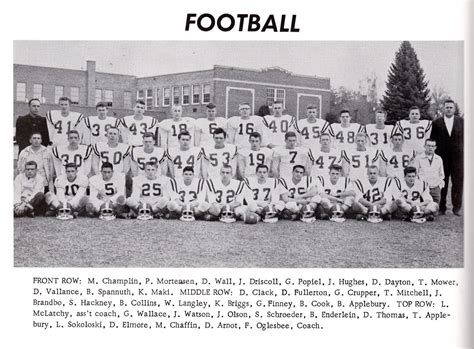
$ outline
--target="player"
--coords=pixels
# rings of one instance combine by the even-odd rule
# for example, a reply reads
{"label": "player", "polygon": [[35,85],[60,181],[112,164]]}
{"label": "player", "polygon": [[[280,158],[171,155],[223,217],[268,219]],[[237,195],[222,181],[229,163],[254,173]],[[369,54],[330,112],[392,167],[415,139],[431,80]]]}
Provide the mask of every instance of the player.
{"label": "player", "polygon": [[366,177],[368,167],[374,164],[378,161],[379,154],[377,149],[367,147],[367,135],[360,132],[356,134],[356,145],[355,149],[349,149],[343,150],[341,154],[342,160],[343,172],[344,176],[352,178],[350,180],[362,179]]}
{"label": "player", "polygon": [[179,144],[179,148],[169,148],[167,154],[168,165],[170,172],[171,177],[177,179],[182,177],[183,173],[183,168],[187,166],[193,167],[195,173],[200,177],[201,169],[201,149],[198,147],[191,147],[192,141],[191,135],[189,131],[181,131],[178,136]]}
{"label": "player", "polygon": [[194,217],[198,218],[202,218],[209,209],[210,205],[206,200],[206,190],[205,181],[194,176],[194,168],[191,166],[187,166],[183,168],[181,177],[176,180],[178,196],[175,201],[179,208],[178,211],[182,218],[186,210],[190,211],[191,214],[188,219],[182,219],[187,221],[193,220]]}
{"label": "player", "polygon": [[261,142],[262,138],[261,134],[257,132],[254,132],[249,135],[250,148],[243,148],[238,151],[238,170],[240,178],[243,178],[255,176],[257,171],[256,170],[259,165],[265,165],[270,169],[273,156],[273,150],[269,148],[265,147],[261,148]]}
{"label": "player", "polygon": [[195,146],[203,148],[207,148],[214,145],[213,137],[213,133],[216,128],[221,128],[225,130],[227,129],[227,119],[223,117],[216,117],[216,105],[212,103],[206,104],[206,118],[199,118],[195,120]]}
{"label": "player", "polygon": [[285,141],[286,145],[283,147],[278,147],[274,149],[273,162],[272,161],[273,173],[277,178],[289,178],[292,176],[292,172],[295,165],[300,165],[304,168],[309,169],[311,165],[307,148],[297,146],[297,137],[295,132],[290,131],[285,134]]}
{"label": "player", "polygon": [[[236,145],[239,150],[242,148],[249,147],[248,137],[251,133],[255,132],[259,132],[263,137],[266,126],[264,124],[262,117],[254,115],[250,115],[251,113],[251,107],[249,103],[240,103],[239,108],[240,116],[234,116],[230,118],[229,117],[227,129],[229,135],[228,138],[228,142],[234,145]],[[263,139],[262,140],[262,144],[265,144]]]}
{"label": "player", "polygon": [[167,175],[168,169],[166,154],[163,148],[157,147],[155,145],[155,136],[152,132],[148,132],[143,135],[142,141],[143,145],[134,147],[131,150],[131,169],[133,177],[144,174],[145,172],[145,164],[148,162],[154,162],[160,165],[158,170],[160,174]]}
{"label": "player", "polygon": [[69,131],[76,129],[82,134],[80,125],[82,121],[83,115],[80,113],[70,111],[71,100],[67,97],[59,97],[59,104],[60,110],[54,110],[47,112],[46,117],[48,124],[48,130],[51,144],[59,146],[63,145],[65,146],[69,144],[67,138]]}
{"label": "player", "polygon": [[389,149],[391,144],[390,142],[393,134],[395,133],[396,129],[393,125],[385,125],[386,117],[386,111],[382,109],[377,109],[375,112],[375,123],[366,125],[365,127],[367,135],[370,139],[369,146],[373,147],[379,151]]}
{"label": "player", "polygon": [[178,136],[181,132],[185,131],[189,132],[190,135],[194,135],[195,131],[195,124],[196,120],[192,118],[188,117],[182,117],[182,106],[178,105],[173,105],[172,110],[172,119],[166,119],[160,122],[160,142],[161,146],[166,150],[179,148],[179,143]]}
{"label": "player", "polygon": [[322,133],[319,139],[320,147],[312,146],[309,148],[308,155],[311,162],[311,166],[310,175],[314,177],[325,175],[327,174],[331,165],[336,164],[340,164],[342,160],[341,155],[341,151],[334,148],[331,145],[332,138],[329,133]]}
{"label": "player", "polygon": [[229,166],[232,168],[236,168],[237,158],[237,147],[234,145],[226,143],[226,132],[220,128],[215,129],[213,134],[214,146],[202,149],[202,179],[215,179],[220,177],[220,170],[222,166]]}
{"label": "player", "polygon": [[425,140],[428,139],[431,133],[431,120],[420,120],[421,115],[420,110],[417,106],[409,108],[409,120],[401,120],[397,122],[398,132],[404,133],[403,134],[405,142],[405,148],[408,150],[414,150],[418,154],[424,153],[424,148]]}
{"label": "player", "polygon": [[392,143],[392,149],[388,148],[384,150],[380,153],[381,163],[381,174],[388,177],[401,179],[404,177],[403,170],[410,165],[411,165],[416,153],[413,149],[406,149],[404,145],[404,141],[402,133],[395,133],[392,137],[391,141]]}
{"label": "player", "polygon": [[99,173],[100,162],[104,163],[109,162],[113,164],[115,172],[119,172],[127,174],[130,168],[130,145],[123,143],[119,143],[119,130],[115,127],[110,127],[107,132],[108,141],[105,143],[98,143],[93,147],[94,155],[92,161],[92,169],[95,174]]}
{"label": "player", "polygon": [[154,134],[155,145],[157,143],[158,133],[158,121],[153,117],[144,115],[146,106],[144,101],[138,100],[135,105],[134,110],[134,115],[126,116],[119,120],[117,125],[121,133],[123,143],[133,146],[138,146],[142,145],[142,138],[144,134],[149,132]]}
{"label": "player", "polygon": [[108,128],[113,127],[118,127],[120,123],[119,119],[107,115],[108,111],[108,105],[104,102],[100,102],[96,104],[97,116],[91,116],[83,118],[83,120],[85,131],[81,143],[88,145],[93,145],[100,142],[107,142],[107,132]]}
{"label": "player", "polygon": [[313,147],[321,136],[323,134],[328,134],[332,131],[329,124],[326,120],[320,118],[319,115],[318,108],[313,104],[309,104],[306,109],[306,114],[307,118],[296,121],[295,126],[297,133],[299,136],[299,145],[309,148]]}
{"label": "player", "polygon": [[335,123],[331,125],[329,130],[330,134],[334,135],[335,140],[333,145],[338,149],[343,150],[352,148],[355,144],[355,138],[356,134],[361,132],[365,133],[364,126],[357,123],[351,123],[351,116],[349,110],[342,110],[340,113],[340,123]]}
{"label": "player", "polygon": [[68,145],[64,146],[53,146],[52,150],[53,160],[56,176],[62,176],[65,172],[65,165],[69,163],[74,163],[79,174],[88,176],[91,170],[92,154],[92,147],[88,145],[79,144],[80,138],[80,133],[76,130],[71,130],[68,134]]}
{"label": "player", "polygon": [[[395,182],[397,191],[394,195],[399,210],[405,219],[411,214],[412,221],[422,223],[425,219],[428,221],[434,221],[434,216],[438,210],[438,205],[433,200],[429,192],[429,185],[425,182],[417,178],[416,168],[410,166],[404,169],[404,179],[401,180],[395,179]],[[416,216],[412,214],[416,212]],[[426,217],[422,217],[423,214]]]}
{"label": "player", "polygon": [[289,131],[296,131],[295,126],[295,121],[293,116],[287,114],[283,114],[283,103],[280,101],[274,101],[272,107],[273,115],[268,115],[264,116],[263,121],[267,128],[266,130],[265,138],[267,141],[267,148],[274,148],[278,146],[285,146],[284,135]]}
{"label": "player", "polygon": [[25,216],[32,217],[36,214],[41,214],[44,210],[44,183],[45,179],[37,172],[37,165],[35,161],[26,161],[24,172],[16,176],[14,183],[14,217],[20,217]]}

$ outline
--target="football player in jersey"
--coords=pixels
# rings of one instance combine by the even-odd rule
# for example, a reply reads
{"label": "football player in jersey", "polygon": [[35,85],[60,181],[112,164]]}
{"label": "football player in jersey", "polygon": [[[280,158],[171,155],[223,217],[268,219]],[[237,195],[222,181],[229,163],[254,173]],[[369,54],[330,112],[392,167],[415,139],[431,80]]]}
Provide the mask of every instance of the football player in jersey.
{"label": "football player in jersey", "polygon": [[48,216],[55,216],[60,208],[66,207],[70,209],[72,217],[76,217],[83,208],[84,208],[88,201],[86,194],[86,191],[89,184],[88,178],[83,174],[78,172],[77,166],[74,162],[65,164],[65,169],[63,174],[57,177],[54,184],[56,189],[56,194],[53,192],[49,192],[45,195],[46,203],[50,206],[46,214]]}
{"label": "football player in jersey", "polygon": [[342,166],[335,164],[329,167],[329,177],[321,176],[318,177],[319,182],[318,188],[318,192],[321,198],[320,206],[323,210],[324,218],[331,214],[331,208],[336,205],[340,205],[340,207],[344,213],[352,206],[355,196],[355,192],[349,178],[341,176],[342,172]]}
{"label": "football player in jersey", "polygon": [[101,142],[107,142],[107,132],[108,128],[113,127],[117,127],[119,123],[119,119],[107,115],[108,111],[108,105],[104,102],[99,102],[96,106],[97,116],[91,116],[83,118],[83,120],[85,131],[83,135],[82,144],[91,145]]}
{"label": "football player in jersey", "polygon": [[188,131],[190,135],[194,135],[195,131],[195,119],[188,117],[182,117],[182,105],[173,105],[172,110],[172,118],[168,119],[162,120],[160,124],[160,144],[165,150],[174,149],[179,147],[179,143],[178,136],[182,131]]}
{"label": "football player in jersey", "polygon": [[14,216],[17,217],[27,216],[32,217],[36,214],[44,212],[43,209],[45,197],[44,194],[44,183],[45,179],[39,174],[37,172],[37,165],[35,161],[26,161],[24,172],[16,176],[14,183]]}
{"label": "football player in jersey", "polygon": [[420,110],[418,107],[415,106],[410,108],[409,113],[408,120],[401,120],[397,122],[398,132],[404,133],[403,134],[405,142],[405,148],[408,150],[415,150],[418,155],[424,152],[424,148],[425,140],[428,139],[431,133],[431,120],[420,120],[421,115]]}
{"label": "football player in jersey", "polygon": [[135,105],[134,110],[134,115],[126,116],[119,120],[117,125],[118,125],[121,132],[123,143],[127,144],[131,146],[138,146],[142,145],[142,138],[144,134],[149,132],[155,134],[155,143],[157,142],[158,132],[158,120],[153,117],[144,115],[145,109],[146,109],[145,102],[141,100],[138,100]]}
{"label": "football player in jersey", "polygon": [[[248,138],[250,134],[254,132],[259,132],[264,138],[264,131],[266,127],[264,124],[262,117],[255,115],[251,115],[251,107],[249,103],[240,103],[239,108],[240,116],[234,116],[229,118],[227,127],[228,137],[228,142],[237,146],[238,149],[244,148],[249,146]],[[263,142],[266,140],[262,139],[262,144],[266,144]]]}
{"label": "football player in jersey", "polygon": [[65,165],[73,162],[76,166],[78,173],[87,176],[90,174],[92,157],[92,147],[89,145],[79,144],[80,138],[80,133],[76,130],[71,130],[68,134],[68,145],[58,146],[53,146],[52,151],[54,167],[57,177],[65,173]]}
{"label": "football player in jersey", "polygon": [[325,120],[320,118],[318,109],[316,105],[309,104],[306,109],[306,114],[307,118],[298,120],[295,125],[297,132],[299,136],[299,145],[310,148],[316,145],[316,141],[319,139],[322,134],[332,132],[329,123]]}
{"label": "football player in jersey", "polygon": [[386,111],[382,109],[377,109],[375,112],[375,123],[366,125],[365,127],[367,135],[370,141],[369,145],[373,147],[378,150],[384,150],[390,148],[390,143],[391,137],[397,129],[392,125],[385,125],[386,117]]}
{"label": "football player in jersey", "polygon": [[210,205],[206,200],[206,193],[205,180],[195,177],[194,172],[194,168],[191,166],[187,166],[183,168],[181,177],[176,180],[178,197],[174,200],[178,206],[177,212],[181,215],[187,210],[192,211],[192,216],[190,217],[202,218],[205,213],[209,210]]}
{"label": "football player in jersey", "polygon": [[411,165],[416,154],[415,150],[411,149],[406,149],[404,145],[404,139],[402,133],[395,133],[392,137],[391,141],[392,143],[392,148],[387,148],[380,153],[381,163],[381,174],[388,177],[402,179],[404,176],[404,169],[410,165]]}
{"label": "football player in jersey", "polygon": [[367,147],[367,135],[361,132],[356,134],[356,147],[352,149],[346,149],[341,152],[343,171],[343,175],[352,179],[350,180],[362,179],[366,177],[368,167],[376,163],[378,159],[379,154],[377,149]]}
{"label": "football player in jersey", "polygon": [[127,174],[130,169],[130,145],[123,143],[119,143],[119,129],[114,127],[110,127],[107,132],[108,141],[99,143],[93,146],[94,155],[92,162],[92,167],[95,174],[99,174],[100,163],[109,162],[113,164],[115,172],[119,172]]}
{"label": "football player in jersey", "polygon": [[272,107],[273,115],[266,115],[263,119],[264,123],[267,127],[266,131],[265,138],[267,142],[267,147],[272,148],[285,145],[284,139],[284,135],[289,131],[296,131],[294,123],[295,123],[293,116],[287,114],[283,114],[283,103],[280,101],[274,101]]}
{"label": "football player in jersey", "polygon": [[438,205],[433,200],[429,191],[429,184],[417,178],[416,168],[410,166],[404,169],[404,178],[401,180],[395,179],[395,182],[397,191],[394,195],[398,208],[404,217],[405,218],[414,213],[423,214],[425,217],[420,216],[415,218],[424,218],[429,221],[434,221],[434,216],[438,211]]}
{"label": "football player in jersey", "polygon": [[295,132],[290,131],[285,134],[285,147],[275,147],[274,152],[272,165],[273,167],[273,174],[278,178],[290,178],[292,175],[293,169],[295,165],[301,165],[305,169],[310,169],[311,163],[308,154],[308,148],[297,146],[297,137]]}
{"label": "football player in jersey", "polygon": [[199,147],[204,148],[209,147],[214,145],[213,136],[213,131],[217,128],[227,129],[227,119],[223,117],[216,117],[216,105],[212,103],[206,104],[206,118],[199,118],[195,120],[195,145]]}
{"label": "football player in jersey", "polygon": [[330,125],[330,133],[335,137],[334,144],[336,148],[341,150],[353,148],[355,144],[355,138],[356,134],[361,132],[365,133],[364,126],[357,123],[351,123],[351,116],[349,110],[342,110],[340,113],[340,123],[335,123]]}
{"label": "football player in jersey", "polygon": [[156,162],[147,162],[145,165],[145,173],[134,178],[133,181],[133,188],[131,196],[126,200],[127,206],[129,206],[132,211],[131,217],[136,217],[140,209],[149,207],[150,212],[155,218],[159,218],[169,213],[169,210],[177,210],[177,205],[172,203],[177,197],[177,190],[176,181],[166,176],[157,173],[158,165]]}
{"label": "football player in jersey", "polygon": [[125,176],[123,173],[114,171],[113,163],[105,162],[101,166],[101,173],[91,177],[89,181],[90,193],[88,202],[86,205],[86,209],[90,216],[95,216],[99,214],[103,208],[108,208],[113,210],[117,214],[122,214],[125,203]]}
{"label": "football player in jersey", "polygon": [[311,168],[310,175],[314,177],[325,175],[328,173],[330,166],[334,164],[338,164],[342,161],[341,156],[341,151],[332,147],[331,144],[332,138],[329,133],[322,133],[319,138],[319,147],[313,145],[309,148],[308,155],[311,162]]}
{"label": "football player in jersey", "polygon": [[168,168],[167,163],[166,154],[163,148],[157,147],[155,145],[155,138],[153,133],[148,132],[143,135],[143,145],[134,147],[131,150],[131,166],[132,174],[134,177],[145,173],[145,164],[148,162],[154,162],[160,165],[159,173],[165,175],[167,174]]}
{"label": "football player in jersey", "polygon": [[220,170],[222,166],[230,166],[235,169],[237,161],[237,147],[232,144],[226,143],[226,132],[220,128],[215,129],[213,134],[214,146],[202,149],[202,179],[216,179],[220,177]]}
{"label": "football player in jersey", "polygon": [[249,137],[250,148],[243,148],[238,150],[238,170],[240,178],[244,178],[248,177],[255,176],[257,171],[256,170],[259,165],[265,165],[269,168],[271,168],[271,163],[273,156],[273,150],[265,147],[261,148],[261,141],[262,137],[260,133],[256,132],[252,132]]}
{"label": "football player in jersey", "polygon": [[187,166],[193,167],[194,171],[197,175],[197,177],[200,177],[201,169],[201,148],[192,146],[192,138],[190,132],[186,131],[181,131],[178,136],[179,144],[179,148],[169,148],[167,152],[167,156],[168,160],[170,173],[171,177],[177,179],[182,177],[183,173],[183,168]]}
{"label": "football player in jersey", "polygon": [[47,112],[46,117],[48,124],[48,130],[50,138],[50,142],[54,145],[68,145],[67,137],[70,130],[77,129],[81,132],[81,128],[77,126],[81,124],[83,116],[81,113],[75,112],[70,111],[71,100],[67,97],[60,97],[59,102],[60,110],[54,110]]}

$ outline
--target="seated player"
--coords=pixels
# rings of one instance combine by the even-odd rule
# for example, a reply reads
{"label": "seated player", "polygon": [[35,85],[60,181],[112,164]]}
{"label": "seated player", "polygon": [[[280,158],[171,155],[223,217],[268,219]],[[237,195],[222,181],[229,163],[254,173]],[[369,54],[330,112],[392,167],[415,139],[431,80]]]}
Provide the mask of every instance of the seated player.
{"label": "seated player", "polygon": [[168,170],[165,152],[163,148],[157,147],[155,145],[155,138],[153,133],[148,132],[143,135],[142,146],[136,146],[131,149],[131,170],[134,177],[145,173],[145,164],[148,162],[154,162],[160,165],[158,170],[159,170],[161,174],[166,175]]}
{"label": "seated player", "polygon": [[107,134],[108,128],[113,127],[118,127],[119,123],[119,119],[108,115],[108,106],[106,102],[100,102],[96,104],[97,116],[91,116],[83,118],[84,130],[83,138],[81,143],[87,145],[93,145],[100,142],[107,142]]}
{"label": "seated player", "polygon": [[343,174],[345,177],[349,177],[353,180],[362,179],[366,177],[368,167],[376,163],[379,155],[377,149],[371,148],[367,148],[367,137],[365,133],[360,132],[356,134],[356,147],[352,149],[348,148],[342,151],[342,158]]}
{"label": "seated player", "polygon": [[86,206],[87,213],[91,216],[96,216],[100,214],[100,218],[107,220],[114,219],[116,215],[124,218],[123,210],[125,203],[125,175],[120,172],[114,172],[113,164],[109,162],[103,162],[101,168],[101,173],[98,174],[90,178],[89,183],[90,190],[89,201]]}
{"label": "seated player", "polygon": [[237,161],[237,148],[235,145],[226,143],[226,132],[221,128],[216,128],[213,134],[214,144],[211,148],[202,148],[202,179],[215,179],[220,178],[220,169],[224,166],[230,166],[231,168],[235,168]]}
{"label": "seated player", "polygon": [[126,143],[119,143],[119,130],[114,127],[110,127],[107,132],[108,141],[105,143],[98,143],[93,147],[94,153],[92,164],[94,174],[99,174],[99,168],[101,163],[110,162],[114,167],[114,171],[127,174],[130,168],[130,160],[129,156],[131,149]]}
{"label": "seated player", "polygon": [[[252,132],[258,132],[264,137],[264,131],[266,127],[262,117],[255,115],[251,115],[251,108],[250,104],[245,102],[239,105],[239,110],[240,116],[233,116],[228,119],[227,129],[228,135],[228,142],[236,146],[239,150],[249,146],[248,138]],[[261,144],[266,144],[264,138]]]}
{"label": "seated player", "polygon": [[349,110],[342,110],[340,113],[340,123],[335,123],[330,125],[328,132],[332,135],[334,135],[334,145],[336,149],[343,150],[353,148],[355,143],[355,138],[356,134],[361,132],[365,133],[364,126],[357,123],[351,123],[351,116]]}
{"label": "seated player", "polygon": [[217,128],[227,129],[227,119],[223,117],[216,117],[216,105],[212,103],[206,104],[206,118],[199,118],[195,120],[195,145],[201,148],[206,148],[214,146],[213,135],[213,131]]}
{"label": "seated player", "polygon": [[265,132],[265,138],[267,142],[267,148],[274,148],[278,146],[285,146],[284,135],[289,131],[296,131],[295,126],[295,120],[293,116],[287,114],[283,114],[283,103],[280,101],[274,101],[271,107],[273,114],[264,116],[263,120],[266,127]]}
{"label": "seated player", "polygon": [[92,151],[92,147],[88,145],[79,144],[80,138],[80,133],[76,130],[71,130],[68,134],[68,145],[53,146],[52,150],[54,167],[56,172],[57,177],[65,173],[65,165],[69,163],[75,163],[79,174],[85,175],[86,176],[90,174],[91,169]]}
{"label": "seated player", "polygon": [[375,123],[366,125],[365,127],[367,135],[370,141],[368,145],[380,151],[390,149],[390,140],[396,129],[393,125],[385,125],[386,117],[386,111],[382,109],[377,109],[375,112]]}
{"label": "seated player", "polygon": [[408,149],[404,147],[404,139],[402,133],[394,133],[391,139],[392,144],[392,148],[387,148],[380,153],[381,160],[380,165],[381,174],[388,177],[402,179],[404,176],[404,169],[412,164],[414,158],[417,153],[412,149]]}
{"label": "seated player", "polygon": [[425,140],[428,139],[431,133],[431,120],[420,120],[421,114],[419,107],[414,106],[409,109],[409,113],[408,120],[400,120],[397,124],[398,132],[401,132],[405,141],[405,148],[411,151],[415,151],[416,154],[420,154],[424,152],[424,148]]}
{"label": "seated player", "polygon": [[160,142],[161,147],[168,151],[171,149],[175,149],[179,147],[179,143],[178,136],[181,132],[187,131],[190,135],[194,135],[195,131],[195,119],[190,117],[182,117],[182,105],[173,105],[172,110],[172,119],[166,119],[161,121],[159,126]]}
{"label": "seated player", "polygon": [[309,149],[308,156],[312,163],[311,168],[310,175],[314,177],[326,175],[329,171],[329,167],[334,164],[338,164],[342,161],[341,156],[341,151],[333,148],[331,144],[332,137],[327,133],[323,133],[319,138],[320,147],[312,146]]}
{"label": "seated player", "polygon": [[327,134],[332,137],[328,132],[332,131],[328,122],[324,119],[320,118],[317,106],[313,104],[309,104],[306,109],[307,118],[298,120],[295,125],[296,131],[298,133],[300,141],[299,142],[301,146],[309,148],[313,146],[316,142],[323,134]]}
{"label": "seated player", "polygon": [[404,179],[402,180],[395,179],[396,188],[394,195],[398,208],[404,219],[410,219],[415,222],[422,223],[426,220],[429,221],[434,221],[434,216],[438,211],[438,205],[433,200],[429,191],[429,185],[425,182],[417,178],[416,168],[410,166],[404,169]]}
{"label": "seated player", "polygon": [[275,147],[272,164],[274,177],[287,179],[292,177],[292,172],[295,165],[299,165],[309,170],[310,166],[310,160],[308,156],[308,148],[297,146],[297,138],[295,133],[290,131],[285,134],[285,141],[286,145],[283,147]]}
{"label": "seated player", "polygon": [[[65,173],[56,178],[55,182],[56,194],[49,192],[45,195],[46,202],[49,206],[48,210],[46,213],[47,216],[58,216],[59,219],[75,218],[85,206],[88,200],[87,198],[86,191],[89,183],[88,179],[85,175],[78,172],[77,165],[74,163],[68,163],[65,167]],[[57,215],[61,210],[67,210],[69,214],[65,214],[66,212],[62,211],[62,215]]]}
{"label": "seated player", "polygon": [[201,168],[201,148],[192,146],[192,139],[191,134],[187,131],[183,131],[178,134],[179,147],[175,148],[169,148],[167,152],[168,167],[169,167],[171,177],[177,179],[183,177],[183,168],[187,166],[193,167],[195,175],[200,178]]}
{"label": "seated player", "polygon": [[305,206],[309,206],[313,213],[314,213],[321,198],[317,194],[318,190],[315,183],[313,181],[312,177],[308,176],[304,176],[305,170],[304,166],[300,165],[295,165],[293,168],[292,177],[289,179],[280,178],[281,190],[281,199],[284,203],[285,207],[282,213],[282,218],[293,220],[300,218],[300,212]]}
{"label": "seated player", "polygon": [[[145,173],[134,178],[133,181],[133,187],[131,196],[126,200],[126,204],[132,211],[131,217],[136,217],[141,219],[166,217],[169,218],[169,213],[178,210],[177,205],[171,202],[177,198],[177,191],[176,182],[172,179],[166,176],[158,174],[158,164],[155,162],[147,162],[145,165]],[[140,216],[141,212],[145,216]]]}
{"label": "seated player", "polygon": [[192,221],[196,218],[202,218],[209,209],[210,205],[206,200],[206,192],[205,181],[199,178],[195,177],[194,170],[195,169],[191,166],[184,167],[182,176],[176,180],[178,197],[174,200],[178,206],[178,207],[175,211],[179,212],[183,221]]}
{"label": "seated player", "polygon": [[25,216],[32,217],[36,214],[40,214],[44,212],[44,202],[45,198],[44,193],[44,179],[37,171],[37,163],[34,161],[26,161],[24,168],[24,172],[16,176],[14,183],[14,217],[20,217]]}
{"label": "seated player", "polygon": [[134,110],[134,115],[125,116],[117,122],[117,127],[119,128],[123,143],[130,146],[138,146],[142,144],[142,138],[145,133],[152,133],[154,136],[154,145],[157,141],[158,135],[157,131],[158,127],[158,120],[153,117],[144,115],[146,107],[144,101],[138,100],[135,105]]}
{"label": "seated player", "polygon": [[266,147],[261,147],[261,143],[262,137],[259,132],[252,132],[249,137],[250,148],[243,148],[238,151],[239,155],[238,164],[238,170],[240,178],[245,178],[255,176],[257,171],[256,170],[259,165],[265,165],[270,168],[273,155],[273,150]]}

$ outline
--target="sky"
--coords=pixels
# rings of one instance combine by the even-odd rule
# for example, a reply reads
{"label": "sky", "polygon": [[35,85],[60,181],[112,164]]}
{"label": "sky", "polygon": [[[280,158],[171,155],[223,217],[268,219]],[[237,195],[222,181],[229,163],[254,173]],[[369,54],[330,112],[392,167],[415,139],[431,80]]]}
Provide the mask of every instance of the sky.
{"label": "sky", "polygon": [[[389,68],[400,45],[401,41],[14,41],[14,63],[74,69],[85,69],[86,60],[96,60],[98,72],[103,72],[134,75],[140,77],[197,70],[211,69],[213,65],[223,65],[255,69],[278,66],[296,74],[330,77],[332,89],[342,86],[354,90],[358,90],[360,81],[365,81],[367,77],[377,77],[378,98],[382,98]],[[464,44],[460,41],[411,41],[429,83],[429,89],[442,89],[463,108]]]}

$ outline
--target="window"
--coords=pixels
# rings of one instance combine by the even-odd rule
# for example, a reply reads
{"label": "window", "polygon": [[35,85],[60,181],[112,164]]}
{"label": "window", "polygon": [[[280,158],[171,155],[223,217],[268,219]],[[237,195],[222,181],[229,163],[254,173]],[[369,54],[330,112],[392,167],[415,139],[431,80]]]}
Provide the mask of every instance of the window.
{"label": "window", "polygon": [[176,87],[173,87],[173,104],[180,104],[180,89],[177,85]]}
{"label": "window", "polygon": [[153,107],[153,90],[151,89],[147,89],[146,92],[146,110],[154,108]]}
{"label": "window", "polygon": [[170,104],[170,88],[166,87],[168,88],[163,88],[163,106],[169,106]]}
{"label": "window", "polygon": [[155,95],[155,107],[159,107],[160,105],[159,92],[159,88],[156,88]]}
{"label": "window", "polygon": [[203,87],[203,103],[209,103],[210,101],[210,88],[211,88],[210,84],[204,84]]}
{"label": "window", "polygon": [[111,90],[103,90],[103,100],[106,104],[107,102],[108,107],[112,107],[113,105],[113,91]]}
{"label": "window", "polygon": [[79,104],[79,87],[71,87],[70,90],[70,96],[72,104]]}
{"label": "window", "polygon": [[62,86],[55,86],[55,92],[54,103],[57,104],[59,103],[59,98],[63,96],[64,94],[64,87]]}
{"label": "window", "polygon": [[37,98],[41,100],[42,98],[43,85],[41,84],[34,84],[33,89],[33,98]]}
{"label": "window", "polygon": [[278,101],[282,103],[283,104],[283,108],[285,108],[285,90],[283,89],[279,89],[267,88],[267,104],[268,106],[272,106],[274,102],[274,101]]}
{"label": "window", "polygon": [[137,100],[143,100],[144,98],[144,90],[137,90]]}
{"label": "window", "polygon": [[190,102],[190,86],[186,85],[188,86],[183,86],[182,91],[183,96],[182,99],[182,104],[184,105],[188,105]]}
{"label": "window", "polygon": [[96,89],[95,92],[95,103],[96,105],[100,102],[102,101],[102,90],[100,89]]}
{"label": "window", "polygon": [[132,109],[132,93],[128,91],[124,91],[124,109]]}
{"label": "window", "polygon": [[26,83],[17,83],[16,88],[16,101],[26,102]]}
{"label": "window", "polygon": [[193,92],[192,100],[192,104],[199,104],[200,102],[200,96],[201,86],[199,85],[193,85],[192,88]]}

